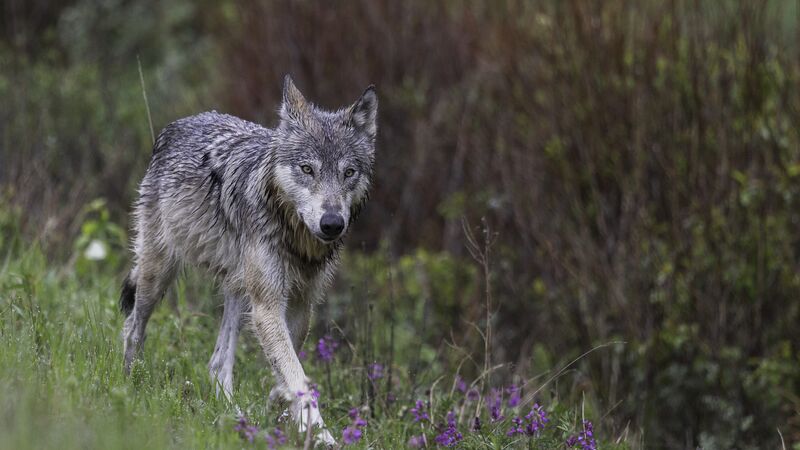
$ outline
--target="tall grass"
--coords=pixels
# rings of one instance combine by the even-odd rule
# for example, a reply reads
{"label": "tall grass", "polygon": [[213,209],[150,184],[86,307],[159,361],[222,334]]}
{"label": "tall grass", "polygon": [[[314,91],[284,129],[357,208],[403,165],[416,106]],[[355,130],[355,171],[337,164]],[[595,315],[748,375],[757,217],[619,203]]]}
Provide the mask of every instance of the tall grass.
{"label": "tall grass", "polygon": [[[0,448],[16,449],[37,448],[219,448],[266,447],[265,433],[279,427],[288,437],[287,447],[302,447],[304,438],[281,419],[282,407],[265,403],[272,381],[255,339],[247,332],[237,354],[233,405],[217,397],[206,368],[215,337],[221,300],[198,274],[190,272],[177,284],[151,320],[143,359],[135,363],[130,376],[123,375],[119,332],[123,322],[115,304],[118,276],[99,265],[81,272],[72,267],[51,265],[38,247],[7,253],[0,274],[0,410]],[[513,416],[524,416],[531,407],[516,404],[506,391],[475,390],[470,395],[455,371],[433,365],[417,374],[415,386],[408,371],[412,346],[419,346],[411,330],[398,330],[397,358],[389,362],[384,353],[369,349],[386,341],[368,319],[364,329],[337,328],[325,338],[340,343],[330,362],[320,361],[315,338],[307,342],[304,366],[321,391],[321,406],[331,428],[340,441],[344,429],[350,425],[353,409],[367,420],[362,439],[349,445],[354,448],[402,448],[413,438],[425,435],[429,447],[435,446],[437,437],[447,428],[444,424],[447,411],[459,412],[452,420],[452,429],[461,433],[460,448],[561,448],[569,437],[581,433],[583,418],[576,406],[563,405],[545,389],[536,394],[537,401],[547,400],[543,410],[550,420],[535,436],[507,436]],[[260,428],[252,444],[235,428],[241,417]],[[507,418],[493,422],[481,403],[495,403]],[[415,423],[411,409],[418,400],[429,419]],[[481,430],[471,431],[476,416],[485,423]],[[391,369],[395,376],[384,385],[387,369]],[[518,393],[535,391],[531,386],[519,387]],[[369,385],[370,396],[365,395],[364,381]],[[483,402],[472,397],[488,396]],[[628,448],[609,444],[607,448]]]}

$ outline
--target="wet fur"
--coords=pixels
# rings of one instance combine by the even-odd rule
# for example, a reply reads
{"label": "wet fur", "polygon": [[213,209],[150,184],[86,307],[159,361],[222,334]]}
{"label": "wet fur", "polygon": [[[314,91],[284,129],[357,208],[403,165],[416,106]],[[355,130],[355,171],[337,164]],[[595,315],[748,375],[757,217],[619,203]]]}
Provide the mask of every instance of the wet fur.
{"label": "wet fur", "polygon": [[[334,112],[322,111],[306,101],[287,76],[278,127],[272,130],[232,116],[210,112],[178,120],[165,128],[156,140],[151,161],[139,188],[139,197],[134,208],[134,266],[123,285],[119,306],[127,318],[123,330],[126,372],[142,349],[147,321],[182,263],[208,268],[219,280],[224,292],[226,309],[209,371],[228,398],[232,390],[233,353],[244,313],[250,311],[249,319],[278,382],[269,396],[289,401],[292,415],[302,431],[306,427],[306,408],[311,408],[311,425],[324,426],[318,411],[295,393],[308,390],[308,383],[296,354],[307,336],[313,305],[321,300],[338,263],[342,237],[330,242],[319,239],[319,217],[331,210],[345,219],[345,234],[366,201],[374,157],[377,99],[371,87],[350,107]],[[302,164],[315,167],[312,177],[300,172]],[[323,430],[318,436],[323,442],[332,443],[331,435]],[[353,169],[353,176],[341,175],[348,169]]]}

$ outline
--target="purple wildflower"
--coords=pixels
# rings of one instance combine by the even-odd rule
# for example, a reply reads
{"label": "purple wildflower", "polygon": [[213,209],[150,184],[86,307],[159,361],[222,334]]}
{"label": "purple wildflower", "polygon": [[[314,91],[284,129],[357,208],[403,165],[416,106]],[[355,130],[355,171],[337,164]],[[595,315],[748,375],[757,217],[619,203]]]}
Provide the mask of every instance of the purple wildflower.
{"label": "purple wildflower", "polygon": [[566,445],[570,447],[580,448],[582,450],[597,450],[597,445],[593,433],[593,425],[591,421],[585,420],[583,422],[584,430],[576,436],[572,436],[566,440]]}
{"label": "purple wildflower", "polygon": [[456,423],[455,412],[449,411],[447,417],[447,424],[439,435],[435,439],[437,444],[447,447],[451,447],[453,446],[463,439],[462,434],[457,430]]}
{"label": "purple wildflower", "polygon": [[510,428],[507,432],[507,436],[513,436],[516,434],[525,434],[525,429],[523,426],[523,421],[520,417],[515,417],[511,419],[512,424]]}
{"label": "purple wildflower", "polygon": [[519,388],[515,385],[511,385],[507,390],[509,397],[507,403],[508,407],[513,408],[519,405],[521,399],[520,396],[521,393]]}
{"label": "purple wildflower", "polygon": [[479,399],[480,395],[478,391],[479,390],[472,388],[474,389],[470,389],[467,393],[467,399],[471,401],[476,401]]}
{"label": "purple wildflower", "polygon": [[422,435],[416,436],[412,436],[407,443],[408,447],[413,448],[421,448],[425,446],[426,446],[426,439],[424,434]]}
{"label": "purple wildflower", "polygon": [[280,445],[286,444],[287,439],[285,435],[278,427],[273,430],[273,434],[265,433],[264,437],[267,444],[267,448],[271,450],[276,448]]}
{"label": "purple wildflower", "polygon": [[355,444],[354,443],[361,439],[362,434],[361,430],[357,427],[352,425],[345,428],[343,432],[342,440],[345,445]]}
{"label": "purple wildflower", "polygon": [[456,417],[455,412],[451,410],[452,411],[449,411],[446,417],[447,422],[448,426],[453,426],[453,428],[456,424]]}
{"label": "purple wildflower", "polygon": [[463,394],[467,392],[467,384],[460,375],[456,378],[456,389]]}
{"label": "purple wildflower", "polygon": [[339,345],[330,335],[325,335],[323,338],[319,339],[316,349],[318,358],[327,364],[333,360],[335,351]]}
{"label": "purple wildflower", "polygon": [[358,408],[351,408],[348,414],[352,421],[351,425],[358,427],[367,427],[367,421],[361,417]]}
{"label": "purple wildflower", "polygon": [[502,413],[502,390],[498,390],[493,388],[487,400],[487,407],[489,410],[491,420],[493,423],[501,421],[505,419],[505,417]]}
{"label": "purple wildflower", "polygon": [[286,443],[287,442],[287,438],[285,434],[279,428],[275,428],[273,431],[274,436],[278,444],[282,445]]}
{"label": "purple wildflower", "polygon": [[[316,384],[311,384],[309,387],[310,399],[310,403],[314,408],[318,408],[318,399],[320,395]],[[297,391],[296,394],[298,398],[302,398],[306,393],[303,391]]]}
{"label": "purple wildflower", "polygon": [[302,350],[297,354],[299,360],[302,361],[303,361],[306,359],[307,355],[306,351]]}
{"label": "purple wildflower", "polygon": [[530,436],[534,436],[541,430],[544,428],[545,424],[549,422],[546,412],[540,405],[534,403],[534,405],[528,414],[523,418],[515,417],[511,420],[512,424],[510,428],[507,432],[508,437],[517,434],[522,434]]}
{"label": "purple wildflower", "polygon": [[363,428],[367,426],[367,421],[360,417],[359,410],[356,408],[351,408],[348,414],[352,421],[350,425],[344,429],[342,438],[345,445],[356,443],[362,436],[362,432],[360,428]]}
{"label": "purple wildflower", "polygon": [[383,377],[383,372],[384,368],[381,364],[377,363],[372,363],[374,364],[369,365],[368,372],[368,378],[373,381],[374,381]]}
{"label": "purple wildflower", "polygon": [[240,416],[238,420],[237,424],[234,428],[234,431],[237,431],[243,439],[247,439],[248,441],[252,443],[259,430],[257,426],[249,424],[248,420],[244,416]]}
{"label": "purple wildflower", "polygon": [[480,431],[482,427],[482,423],[480,419],[480,417],[476,416],[473,422],[473,424],[471,428],[471,431],[475,432],[479,432]]}
{"label": "purple wildflower", "polygon": [[414,422],[420,422],[430,420],[430,416],[428,414],[425,410],[425,404],[421,400],[417,400],[414,408],[411,409],[411,412],[414,416]]}
{"label": "purple wildflower", "polygon": [[524,417],[527,422],[525,431],[527,435],[532,436],[538,433],[549,421],[546,411],[537,403],[535,403],[529,413]]}

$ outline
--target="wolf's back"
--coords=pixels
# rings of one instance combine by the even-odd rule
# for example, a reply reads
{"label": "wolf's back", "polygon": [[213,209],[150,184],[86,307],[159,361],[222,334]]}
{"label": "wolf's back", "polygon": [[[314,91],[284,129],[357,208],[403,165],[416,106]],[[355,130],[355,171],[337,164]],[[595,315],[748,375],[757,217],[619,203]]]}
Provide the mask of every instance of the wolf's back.
{"label": "wolf's back", "polygon": [[253,213],[252,176],[262,167],[270,137],[270,130],[234,117],[212,112],[181,119],[164,128],[157,139],[148,169],[139,187],[139,197],[134,211],[137,240],[137,246],[162,249],[166,254],[176,256],[187,263],[209,267],[215,270],[229,270],[232,266],[233,257],[238,254],[242,234],[251,228],[254,220],[268,220],[268,216],[263,214],[257,217]]}
{"label": "wolf's back", "polygon": [[142,196],[152,195],[157,192],[161,195],[169,195],[172,189],[183,190],[204,183],[221,181],[232,165],[242,164],[258,153],[258,149],[266,146],[269,139],[269,131],[259,125],[228,115],[211,111],[180,119],[170,124],[163,129],[156,140],[150,162],[140,190]]}

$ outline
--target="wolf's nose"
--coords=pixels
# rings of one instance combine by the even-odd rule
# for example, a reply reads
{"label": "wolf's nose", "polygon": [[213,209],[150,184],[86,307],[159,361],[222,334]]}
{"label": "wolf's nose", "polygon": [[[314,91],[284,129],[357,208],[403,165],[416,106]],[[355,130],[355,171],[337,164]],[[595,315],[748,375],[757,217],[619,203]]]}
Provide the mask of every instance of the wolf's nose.
{"label": "wolf's nose", "polygon": [[333,238],[338,237],[344,228],[344,220],[342,216],[338,214],[332,213],[325,213],[321,218],[320,222],[320,226],[321,230],[326,237]]}

